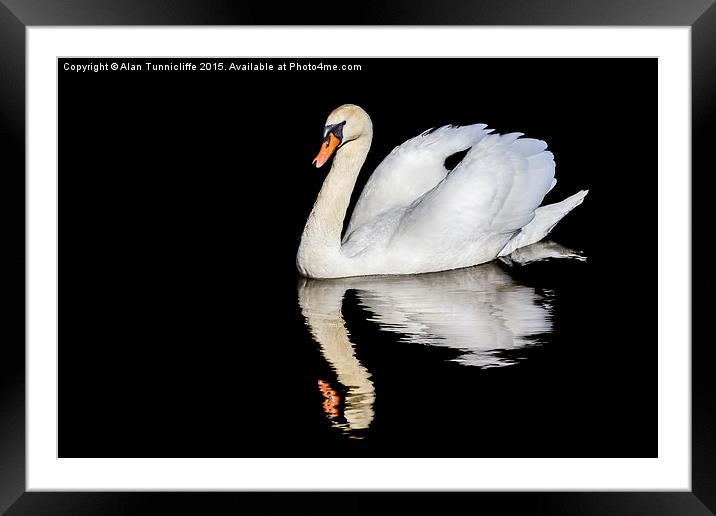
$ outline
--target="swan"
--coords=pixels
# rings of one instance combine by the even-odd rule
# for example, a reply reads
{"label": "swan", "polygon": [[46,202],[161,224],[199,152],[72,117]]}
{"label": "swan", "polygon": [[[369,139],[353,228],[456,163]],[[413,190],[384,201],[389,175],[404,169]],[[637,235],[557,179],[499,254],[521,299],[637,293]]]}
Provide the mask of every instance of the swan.
{"label": "swan", "polygon": [[[343,223],[357,177],[370,149],[373,133],[372,121],[366,111],[354,104],[345,104],[332,111],[326,120],[321,148],[313,163],[319,169],[333,156],[332,166],[325,179],[303,230],[296,258],[297,269],[304,276],[317,279],[375,275],[419,274],[467,267],[491,261],[544,238],[563,217],[582,202],[589,190],[583,190],[556,204],[540,206],[545,195],[556,185],[554,155],[546,150],[547,144],[540,140],[522,137],[523,133],[495,134],[483,124],[448,126],[426,131],[398,146],[380,163],[368,180],[356,204],[344,236]],[[444,167],[446,157],[468,149],[466,155],[453,170]]]}

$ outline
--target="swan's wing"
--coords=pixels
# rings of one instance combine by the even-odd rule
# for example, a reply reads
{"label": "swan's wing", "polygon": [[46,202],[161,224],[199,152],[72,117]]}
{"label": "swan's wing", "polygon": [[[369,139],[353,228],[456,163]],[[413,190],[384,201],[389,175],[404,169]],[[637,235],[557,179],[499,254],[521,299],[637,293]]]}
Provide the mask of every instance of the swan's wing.
{"label": "swan's wing", "polygon": [[393,238],[413,248],[429,246],[454,252],[476,246],[497,254],[513,235],[533,219],[537,208],[553,184],[555,166],[552,153],[546,150],[547,144],[539,139],[521,138],[521,132],[503,135],[487,135],[469,151],[461,163],[436,186],[414,202],[405,212]]}
{"label": "swan's wing", "polygon": [[380,214],[395,208],[406,206],[439,183],[450,172],[444,166],[445,159],[451,155],[469,148],[478,142],[491,131],[483,123],[460,127],[446,126],[420,134],[395,148],[379,165],[368,180],[353,211],[349,225],[346,231],[346,237],[354,230]]}
{"label": "swan's wing", "polygon": [[583,202],[583,201],[589,190],[582,190],[560,202],[539,207],[535,212],[533,220],[528,224],[516,235],[510,240],[500,253],[499,256],[507,256],[516,250],[540,241],[548,234],[563,217]]}

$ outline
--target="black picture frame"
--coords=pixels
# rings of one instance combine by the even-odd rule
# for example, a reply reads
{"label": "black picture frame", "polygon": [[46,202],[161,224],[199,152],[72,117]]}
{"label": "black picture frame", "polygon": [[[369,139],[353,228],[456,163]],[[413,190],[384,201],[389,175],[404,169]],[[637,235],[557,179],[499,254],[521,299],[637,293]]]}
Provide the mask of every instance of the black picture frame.
{"label": "black picture frame", "polygon": [[[716,165],[716,155],[710,150],[716,138],[716,6],[712,0],[604,0],[600,2],[581,0],[498,0],[467,2],[452,0],[334,5],[324,2],[311,6],[302,1],[279,9],[270,2],[217,0],[209,4],[200,0],[96,0],[90,3],[77,0],[0,0],[0,170],[5,257],[9,257],[3,272],[5,338],[2,347],[4,368],[0,380],[0,509],[8,514],[66,514],[205,513],[244,510],[255,503],[262,514],[327,510],[344,514],[368,514],[393,501],[403,504],[403,512],[444,513],[460,506],[500,513],[522,510],[531,514],[716,514],[716,381],[710,369],[716,361],[716,353],[710,339],[692,338],[692,492],[444,493],[138,493],[26,492],[25,443],[25,96],[25,31],[28,26],[103,25],[546,25],[691,26],[692,88],[692,198],[708,195]],[[703,265],[691,265],[700,278],[692,292],[693,301],[714,283]],[[692,230],[697,235],[709,235],[708,219],[696,217],[692,207]],[[702,309],[692,302],[692,328],[697,319]]]}

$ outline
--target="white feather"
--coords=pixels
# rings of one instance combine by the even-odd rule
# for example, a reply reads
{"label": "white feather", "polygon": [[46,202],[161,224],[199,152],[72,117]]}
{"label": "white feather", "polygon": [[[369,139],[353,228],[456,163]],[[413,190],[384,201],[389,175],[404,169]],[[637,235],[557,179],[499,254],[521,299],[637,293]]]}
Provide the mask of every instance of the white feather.
{"label": "white feather", "polygon": [[402,210],[394,210],[381,215],[365,225],[363,231],[357,231],[344,244],[352,255],[366,252],[377,244],[380,235],[392,230],[389,242],[383,244],[390,253],[382,253],[393,269],[412,269],[417,272],[457,268],[493,260],[515,233],[532,220],[536,209],[551,186],[554,175],[554,163],[552,153],[543,150],[547,145],[537,140],[519,140],[519,133],[505,135],[486,135],[470,150],[461,163],[433,188]]}
{"label": "white feather", "polygon": [[498,255],[500,256],[506,256],[518,249],[535,243],[543,239],[566,214],[582,203],[589,190],[583,190],[558,203],[542,206],[535,211],[535,215],[532,221],[528,224],[516,235],[507,244]]}
{"label": "white feather", "polygon": [[[542,239],[562,217],[582,202],[587,192],[582,191],[559,203],[540,207],[544,197],[556,184],[554,157],[543,140],[522,137],[523,133],[495,134],[483,124],[458,127],[448,126],[425,132],[397,147],[385,158],[368,180],[360,196],[344,237],[340,238],[343,221],[355,180],[366,157],[372,137],[372,123],[366,112],[354,105],[345,105],[332,112],[328,120],[331,124],[345,122],[343,130],[347,143],[338,149],[331,171],[326,179],[305,227],[297,257],[298,270],[306,276],[319,278],[389,274],[413,274],[461,268],[487,262]],[[445,159],[454,153],[469,149],[465,157],[452,171],[444,167]]]}
{"label": "white feather", "polygon": [[344,240],[358,227],[388,211],[408,205],[443,180],[449,171],[444,166],[445,159],[451,155],[472,147],[491,131],[483,123],[460,127],[446,126],[433,130],[426,131],[398,146],[382,161],[366,183],[353,211]]}

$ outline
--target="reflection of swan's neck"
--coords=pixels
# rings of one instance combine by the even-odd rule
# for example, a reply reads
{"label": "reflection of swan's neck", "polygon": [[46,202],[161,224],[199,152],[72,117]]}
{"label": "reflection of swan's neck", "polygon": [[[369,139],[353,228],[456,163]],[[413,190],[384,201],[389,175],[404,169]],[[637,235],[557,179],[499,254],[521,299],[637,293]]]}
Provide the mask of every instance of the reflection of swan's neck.
{"label": "reflection of swan's neck", "polygon": [[299,270],[308,276],[328,276],[341,274],[336,269],[340,264],[341,235],[343,227],[343,223],[355,183],[370,148],[373,133],[369,132],[339,148],[335,155],[331,169],[324,182],[316,200],[303,232],[297,258]]}
{"label": "reflection of swan's neck", "polygon": [[300,306],[310,332],[321,347],[321,352],[334,369],[339,382],[348,388],[344,413],[349,428],[354,430],[367,429],[373,418],[374,387],[368,371],[355,356],[353,345],[350,341],[341,310],[345,288],[343,284],[302,279],[299,285],[298,294]]}

